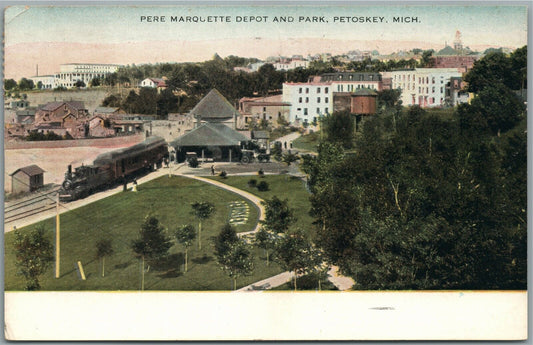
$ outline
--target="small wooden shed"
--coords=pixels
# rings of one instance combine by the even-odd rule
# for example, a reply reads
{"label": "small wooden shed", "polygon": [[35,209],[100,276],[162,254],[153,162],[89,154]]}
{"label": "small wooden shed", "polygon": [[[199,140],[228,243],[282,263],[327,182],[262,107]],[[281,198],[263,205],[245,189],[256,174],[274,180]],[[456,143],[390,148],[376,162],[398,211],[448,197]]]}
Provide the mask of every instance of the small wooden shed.
{"label": "small wooden shed", "polygon": [[25,192],[30,192],[42,187],[44,186],[44,181],[43,174],[45,171],[36,165],[31,165],[18,169],[10,175],[12,180],[12,193],[15,194]]}

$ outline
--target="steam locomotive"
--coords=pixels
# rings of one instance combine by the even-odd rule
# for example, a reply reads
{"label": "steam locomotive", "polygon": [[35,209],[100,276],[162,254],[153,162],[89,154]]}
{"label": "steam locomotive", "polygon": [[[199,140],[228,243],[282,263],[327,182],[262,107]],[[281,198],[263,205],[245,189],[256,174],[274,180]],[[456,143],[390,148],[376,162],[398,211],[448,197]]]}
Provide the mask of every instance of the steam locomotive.
{"label": "steam locomotive", "polygon": [[115,183],[121,182],[125,182],[129,176],[143,169],[152,169],[155,167],[161,167],[164,159],[168,157],[168,150],[166,141],[162,138],[153,136],[148,138],[141,143],[128,147],[101,154],[94,160],[92,165],[85,165],[75,168],[74,173],[70,164],[65,175],[65,179],[60,190],[60,200],[65,201],[70,201],[86,197],[98,190],[107,188]]}

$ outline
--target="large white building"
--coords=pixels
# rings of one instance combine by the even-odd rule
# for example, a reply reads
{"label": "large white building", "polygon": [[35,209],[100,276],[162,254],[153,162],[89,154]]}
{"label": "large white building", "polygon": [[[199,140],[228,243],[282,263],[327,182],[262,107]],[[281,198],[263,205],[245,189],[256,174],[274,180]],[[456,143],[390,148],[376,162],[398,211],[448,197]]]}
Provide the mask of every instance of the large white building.
{"label": "large white building", "polygon": [[391,78],[391,87],[394,89],[402,89],[401,99],[404,106],[418,105],[422,107],[436,107],[445,105],[446,93],[446,85],[452,77],[461,77],[462,73],[456,68],[417,68],[412,70],[406,70],[387,72],[382,72],[383,78]]}
{"label": "large white building", "polygon": [[318,120],[320,116],[333,113],[334,111],[333,94],[339,92],[355,92],[360,89],[371,89],[377,91],[382,91],[382,84],[381,75],[377,73],[343,72],[337,73],[328,73],[321,76],[313,78],[313,81],[305,83],[283,83],[283,102],[291,103],[289,122],[293,123],[297,120],[310,123]]}
{"label": "large white building", "polygon": [[306,83],[283,83],[283,92],[282,101],[291,104],[289,118],[289,122],[293,123],[297,120],[303,122],[311,123],[318,120],[320,115],[324,115],[332,112],[331,110],[333,104],[331,82],[310,82]]}
{"label": "large white building", "polygon": [[95,78],[105,78],[106,75],[116,72],[121,65],[113,64],[101,64],[79,63],[60,64],[60,72],[55,74],[56,83],[56,87],[59,86],[69,88],[74,87],[77,81],[82,81],[87,85]]}

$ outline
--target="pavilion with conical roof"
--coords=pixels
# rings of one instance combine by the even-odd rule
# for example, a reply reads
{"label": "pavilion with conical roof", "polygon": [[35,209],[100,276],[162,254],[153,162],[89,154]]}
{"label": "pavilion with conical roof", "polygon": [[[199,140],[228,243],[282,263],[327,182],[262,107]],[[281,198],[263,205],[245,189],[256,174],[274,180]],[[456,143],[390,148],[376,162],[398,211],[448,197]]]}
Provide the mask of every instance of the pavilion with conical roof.
{"label": "pavilion with conical roof", "polygon": [[238,126],[235,124],[241,119],[241,115],[221,93],[217,89],[212,89],[207,95],[203,97],[193,109],[189,113],[195,118],[197,123],[222,123],[235,130]]}

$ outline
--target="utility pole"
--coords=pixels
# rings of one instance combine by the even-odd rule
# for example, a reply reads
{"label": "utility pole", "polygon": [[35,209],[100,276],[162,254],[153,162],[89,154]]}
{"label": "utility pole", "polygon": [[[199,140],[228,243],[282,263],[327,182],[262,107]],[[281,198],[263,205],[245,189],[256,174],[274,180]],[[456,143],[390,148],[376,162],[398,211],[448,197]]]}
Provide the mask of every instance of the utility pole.
{"label": "utility pole", "polygon": [[57,193],[56,212],[56,257],[55,274],[55,278],[59,278],[60,276],[60,225],[59,204],[59,192]]}

